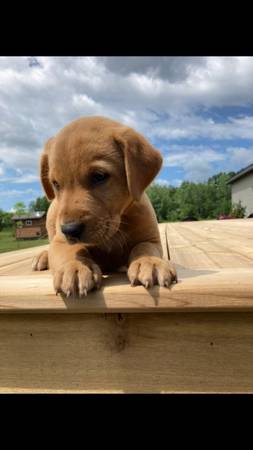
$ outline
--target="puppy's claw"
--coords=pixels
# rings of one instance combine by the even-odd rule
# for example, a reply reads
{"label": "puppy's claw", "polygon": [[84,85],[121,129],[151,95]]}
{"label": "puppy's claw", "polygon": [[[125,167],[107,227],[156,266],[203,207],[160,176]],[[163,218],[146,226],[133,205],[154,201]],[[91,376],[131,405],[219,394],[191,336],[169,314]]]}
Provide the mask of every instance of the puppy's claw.
{"label": "puppy's claw", "polygon": [[87,289],[85,288],[81,289],[80,289],[79,293],[79,297],[86,296],[87,296]]}
{"label": "puppy's claw", "polygon": [[35,271],[40,271],[48,269],[48,252],[46,251],[42,251],[39,255],[35,256],[32,261],[32,270]]}
{"label": "puppy's claw", "polygon": [[94,278],[95,286],[96,289],[100,289],[102,280],[101,279],[99,276],[100,275],[94,274]]}
{"label": "puppy's claw", "polygon": [[93,276],[94,280],[96,284],[99,284],[99,277],[97,273],[94,273]]}
{"label": "puppy's claw", "polygon": [[168,288],[173,280],[177,281],[177,277],[176,270],[173,265],[169,262],[161,258],[153,256],[140,257],[131,263],[128,269],[128,276],[132,287],[133,285],[133,279],[137,284],[141,283],[146,289],[151,288],[155,285]]}
{"label": "puppy's claw", "polygon": [[68,289],[66,295],[68,297],[70,297],[71,293],[70,289],[69,291]]}

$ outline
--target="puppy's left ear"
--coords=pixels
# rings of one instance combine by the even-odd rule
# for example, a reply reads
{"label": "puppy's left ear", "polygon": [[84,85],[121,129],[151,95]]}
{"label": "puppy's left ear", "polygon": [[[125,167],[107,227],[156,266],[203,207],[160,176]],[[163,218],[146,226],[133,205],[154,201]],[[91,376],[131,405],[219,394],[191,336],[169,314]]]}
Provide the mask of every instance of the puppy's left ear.
{"label": "puppy's left ear", "polygon": [[48,156],[49,152],[54,140],[54,138],[50,138],[46,143],[42,154],[40,160],[40,177],[42,185],[46,194],[47,200],[51,200],[55,197],[52,185],[50,184],[49,177],[49,169]]}
{"label": "puppy's left ear", "polygon": [[133,199],[138,201],[146,188],[152,181],[158,173],[162,165],[163,160],[161,154],[141,135],[130,128],[124,127],[121,132],[117,131],[114,136],[115,141],[119,145],[124,156],[125,168],[129,192]]}

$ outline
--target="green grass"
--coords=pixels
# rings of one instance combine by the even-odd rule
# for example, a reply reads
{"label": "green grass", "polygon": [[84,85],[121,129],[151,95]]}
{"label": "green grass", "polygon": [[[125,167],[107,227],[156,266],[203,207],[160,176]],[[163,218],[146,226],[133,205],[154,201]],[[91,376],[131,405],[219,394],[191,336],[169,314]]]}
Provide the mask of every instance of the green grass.
{"label": "green grass", "polygon": [[14,235],[14,231],[11,229],[5,229],[1,231],[0,232],[0,253],[16,250],[45,245],[49,243],[48,239],[36,239],[16,240],[15,236]]}

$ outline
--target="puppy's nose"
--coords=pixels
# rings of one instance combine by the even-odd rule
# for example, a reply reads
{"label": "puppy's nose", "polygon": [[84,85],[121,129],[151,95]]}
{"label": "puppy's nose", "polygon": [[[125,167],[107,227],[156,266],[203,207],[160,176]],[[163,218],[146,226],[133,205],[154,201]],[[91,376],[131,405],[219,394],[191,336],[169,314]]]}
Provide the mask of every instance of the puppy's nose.
{"label": "puppy's nose", "polygon": [[80,238],[81,235],[84,230],[85,227],[83,223],[79,223],[71,222],[73,223],[68,223],[61,225],[61,230],[66,237]]}

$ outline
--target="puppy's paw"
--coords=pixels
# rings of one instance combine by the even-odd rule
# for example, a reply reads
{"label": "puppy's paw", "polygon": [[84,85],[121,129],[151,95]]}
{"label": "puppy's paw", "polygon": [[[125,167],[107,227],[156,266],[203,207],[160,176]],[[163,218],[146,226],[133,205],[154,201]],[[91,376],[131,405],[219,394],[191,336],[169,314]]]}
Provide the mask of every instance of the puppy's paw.
{"label": "puppy's paw", "polygon": [[82,262],[76,260],[72,260],[62,265],[59,269],[55,271],[53,281],[56,294],[59,292],[63,292],[68,297],[72,295],[86,296],[88,292],[96,288],[100,288],[102,279],[102,274],[100,268],[93,261],[89,260],[85,261],[85,264]]}
{"label": "puppy's paw", "polygon": [[162,259],[158,257],[150,256],[145,256],[139,258],[131,263],[128,269],[128,276],[132,286],[136,284],[141,284],[146,287],[151,287],[156,284],[168,287],[173,281],[177,281],[177,276],[176,269],[170,261]]}
{"label": "puppy's paw", "polygon": [[40,271],[48,269],[48,251],[44,251],[42,252],[33,258],[32,265],[32,270],[35,271]]}

